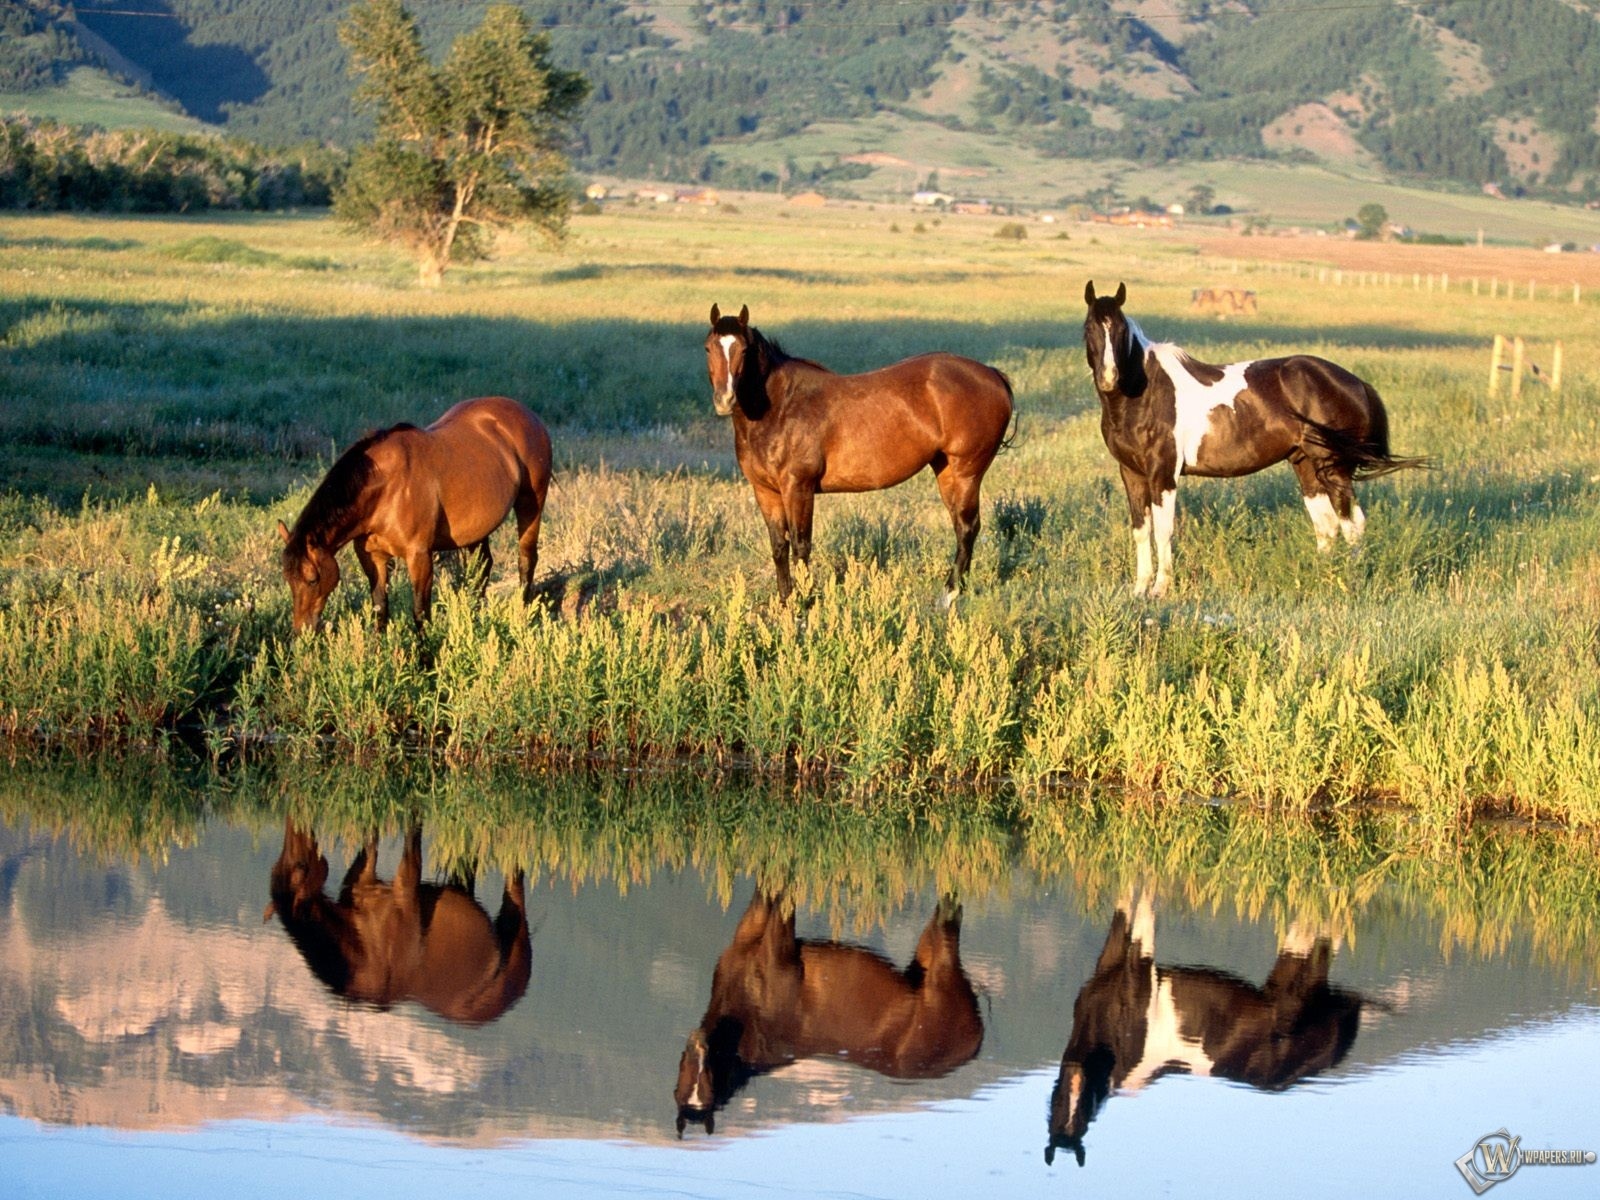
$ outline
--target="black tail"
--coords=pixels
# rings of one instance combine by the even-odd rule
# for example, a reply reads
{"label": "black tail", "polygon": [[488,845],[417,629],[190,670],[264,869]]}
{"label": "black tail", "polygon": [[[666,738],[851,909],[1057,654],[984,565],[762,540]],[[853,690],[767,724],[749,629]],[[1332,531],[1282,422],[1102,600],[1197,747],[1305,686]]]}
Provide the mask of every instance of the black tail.
{"label": "black tail", "polygon": [[1009,377],[1004,372],[996,371],[1007,391],[1008,397],[1012,402],[1013,412],[1009,430],[1002,439],[996,451],[997,456],[1009,450],[1013,447],[1019,429],[1020,415],[1015,406],[1013,385]]}
{"label": "black tail", "polygon": [[1321,423],[1303,414],[1299,414],[1307,430],[1307,440],[1325,449],[1352,480],[1364,480],[1406,469],[1431,469],[1435,464],[1433,460],[1425,456],[1405,457],[1392,454],[1389,446],[1387,417],[1380,398],[1371,386],[1363,383],[1370,408],[1371,428],[1367,437],[1356,437],[1342,430]]}

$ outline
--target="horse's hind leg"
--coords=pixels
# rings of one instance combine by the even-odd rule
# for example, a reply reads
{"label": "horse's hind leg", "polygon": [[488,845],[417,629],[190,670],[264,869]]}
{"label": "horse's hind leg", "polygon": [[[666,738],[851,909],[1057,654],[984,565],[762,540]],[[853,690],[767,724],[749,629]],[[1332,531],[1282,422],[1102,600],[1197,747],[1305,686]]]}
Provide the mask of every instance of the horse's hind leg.
{"label": "horse's hind leg", "polygon": [[956,539],[956,555],[947,577],[943,606],[948,607],[960,593],[980,527],[980,494],[981,472],[974,474],[965,473],[959,466],[947,462],[936,470],[936,478],[942,498],[950,515]]}
{"label": "horse's hind leg", "polygon": [[[1354,524],[1351,513],[1360,511],[1353,506],[1353,495],[1348,482],[1332,478],[1325,480],[1315,460],[1308,456],[1301,455],[1290,460],[1297,477],[1306,509],[1313,525],[1318,551],[1329,552],[1342,529]],[[1339,506],[1343,503],[1342,515]],[[1356,540],[1347,534],[1350,541]]]}
{"label": "horse's hind leg", "polygon": [[534,575],[538,560],[538,547],[544,503],[544,493],[530,490],[519,497],[514,506],[518,525],[519,573],[521,584],[524,604],[532,602]]}

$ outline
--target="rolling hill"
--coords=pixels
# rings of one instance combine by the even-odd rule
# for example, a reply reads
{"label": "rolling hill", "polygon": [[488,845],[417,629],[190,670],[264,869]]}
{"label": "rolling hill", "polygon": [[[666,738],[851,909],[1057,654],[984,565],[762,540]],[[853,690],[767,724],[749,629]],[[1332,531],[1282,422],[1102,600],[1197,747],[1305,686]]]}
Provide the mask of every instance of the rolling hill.
{"label": "rolling hill", "polygon": [[[1244,160],[1314,164],[1359,177],[1587,201],[1600,196],[1600,4],[1595,0],[1445,0],[1351,5],[1330,0],[992,0],[975,3],[886,0],[534,0],[523,6],[549,29],[561,65],[581,70],[595,86],[579,126],[574,159],[587,172],[772,190],[805,186],[872,197],[902,194],[929,182],[1028,203],[1087,197],[1108,185],[1107,164],[1123,172]],[[173,102],[189,117],[271,146],[313,140],[348,143],[363,136],[337,35],[346,0],[80,0],[71,9],[52,0],[14,0],[0,10],[0,91],[10,107],[58,90],[74,68],[99,67]],[[425,39],[436,52],[479,19],[486,0],[412,0]]]}

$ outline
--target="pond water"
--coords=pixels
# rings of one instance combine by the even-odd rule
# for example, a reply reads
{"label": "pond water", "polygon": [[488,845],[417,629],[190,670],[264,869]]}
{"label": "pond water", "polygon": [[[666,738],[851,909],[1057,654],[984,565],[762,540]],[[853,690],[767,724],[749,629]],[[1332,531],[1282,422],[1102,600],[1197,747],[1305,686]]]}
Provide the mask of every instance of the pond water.
{"label": "pond water", "polygon": [[[373,821],[377,838],[352,837],[348,807],[318,823],[317,787],[296,781],[296,803],[152,800],[147,772],[130,784],[137,837],[106,834],[106,795],[24,781],[0,805],[0,1196],[357,1195],[592,1196],[1473,1196],[1456,1160],[1502,1129],[1524,1155],[1504,1197],[1597,1194],[1600,1166],[1534,1164],[1528,1150],[1600,1151],[1600,974],[1590,951],[1593,851],[1517,832],[1505,848],[1402,871],[1380,846],[1345,871],[1350,829],[1316,835],[1343,846],[1303,871],[1275,861],[1305,858],[1308,834],[1258,841],[1255,859],[1219,866],[1214,848],[1244,837],[1227,814],[1146,818],[1113,857],[1095,859],[1126,823],[1105,816],[1079,840],[1007,835],[982,871],[899,868],[857,881],[806,875],[807,818],[761,845],[735,831],[717,852],[633,829],[658,798],[584,822],[527,807],[544,849],[516,857],[461,853],[462,805],[434,794]],[[968,835],[933,831],[916,853],[979,856]]]}

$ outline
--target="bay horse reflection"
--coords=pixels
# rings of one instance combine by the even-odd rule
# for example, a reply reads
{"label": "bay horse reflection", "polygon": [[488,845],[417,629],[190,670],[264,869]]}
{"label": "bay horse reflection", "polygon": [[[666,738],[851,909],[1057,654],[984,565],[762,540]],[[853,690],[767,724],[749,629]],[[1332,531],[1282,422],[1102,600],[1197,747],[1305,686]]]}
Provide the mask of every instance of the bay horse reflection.
{"label": "bay horse reflection", "polygon": [[952,900],[941,901],[921,935],[912,961],[902,972],[881,955],[856,945],[796,939],[794,911],[781,896],[769,896],[758,889],[715,968],[710,1002],[698,1030],[691,1034],[681,1059],[675,1092],[679,1136],[690,1122],[701,1123],[708,1134],[714,1130],[714,1115],[751,1078],[809,1056],[835,1056],[895,1079],[941,1078],[975,1057],[984,1032],[975,993],[959,959],[960,906]]}
{"label": "bay horse reflection", "polygon": [[1365,516],[1354,498],[1353,481],[1427,464],[1425,459],[1396,457],[1390,452],[1387,414],[1374,387],[1333,362],[1307,355],[1243,361],[1220,366],[1199,361],[1174,344],[1151,341],[1123,309],[1127,289],[1121,284],[1114,296],[1097,296],[1092,280],[1086,286],[1085,351],[1100,400],[1102,437],[1120,469],[1131,517],[1136,554],[1135,596],[1162,597],[1170,587],[1176,483],[1178,476],[1238,477],[1287,460],[1295,472],[1320,550],[1328,550],[1340,536],[1353,545],[1364,531]]}
{"label": "bay horse reflection", "polygon": [[463,1024],[483,1024],[498,1018],[524,996],[531,974],[531,940],[526,916],[523,877],[519,870],[507,879],[498,916],[493,921],[473,896],[471,885],[423,883],[421,830],[414,826],[408,830],[398,868],[391,882],[378,878],[376,836],[354,858],[336,899],[323,892],[329,867],[312,834],[286,820],[283,848],[270,874],[270,901],[263,918],[276,914],[315,976],[338,996],[382,1009],[410,1000],[447,1019]]}
{"label": "bay horse reflection", "polygon": [[1051,1101],[1046,1162],[1052,1163],[1057,1148],[1069,1148],[1082,1166],[1086,1129],[1112,1093],[1133,1093],[1173,1072],[1218,1077],[1268,1091],[1279,1091],[1342,1062],[1357,1034],[1364,999],[1356,993],[1329,984],[1328,975],[1333,953],[1329,938],[1290,931],[1265,982],[1260,988],[1230,973],[1208,967],[1160,966],[1154,961],[1154,906],[1147,895],[1138,903],[1131,921],[1126,906],[1117,909],[1094,973],[1076,998],[1072,1029]]}
{"label": "bay horse reflection", "polygon": [[541,521],[551,475],[552,445],[543,423],[523,406],[505,397],[486,397],[459,402],[425,430],[405,423],[363,437],[341,455],[311,496],[292,529],[279,522],[283,572],[293,599],[293,628],[297,633],[316,625],[340,574],[336,554],[351,543],[370,587],[376,623],[381,630],[388,621],[388,579],[392,559],[402,558],[412,583],[414,620],[420,627],[430,612],[434,552],[468,548],[482,559],[482,583],[486,586],[492,561],[488,539],[513,510],[518,526],[519,568],[524,603],[531,599]]}
{"label": "bay horse reflection", "polygon": [[811,553],[814,498],[819,493],[863,492],[895,486],[930,466],[957,537],[955,558],[946,580],[945,603],[959,594],[979,530],[980,481],[1003,444],[1013,413],[1011,384],[1004,374],[977,361],[947,353],[925,354],[863,374],[839,375],[812,361],[791,356],[750,324],[747,306],[736,317],[726,316],[713,304],[705,342],[714,408],[720,416],[733,417],[736,457],[752,487],[767,528],[781,598],[792,593],[791,558],[807,564]]}

